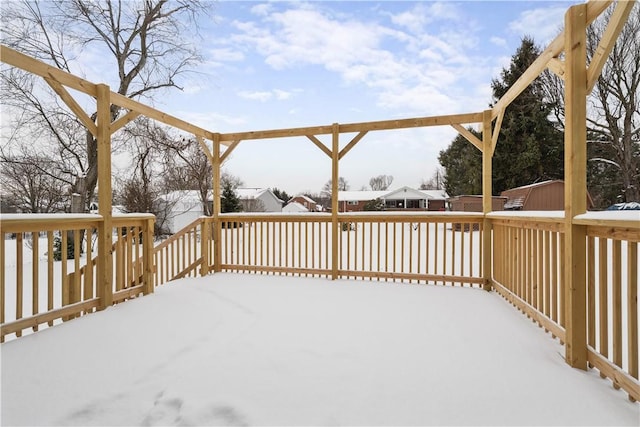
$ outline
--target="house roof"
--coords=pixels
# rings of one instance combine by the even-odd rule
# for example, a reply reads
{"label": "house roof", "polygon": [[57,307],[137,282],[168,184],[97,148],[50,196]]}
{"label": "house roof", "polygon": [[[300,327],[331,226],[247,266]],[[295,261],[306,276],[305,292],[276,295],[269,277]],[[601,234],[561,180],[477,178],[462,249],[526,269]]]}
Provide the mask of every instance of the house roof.
{"label": "house roof", "polygon": [[268,188],[238,188],[234,190],[236,194],[239,199],[244,200],[257,199],[265,193],[270,193],[277,201],[284,202],[277,197],[276,197],[274,193]]}
{"label": "house roof", "polygon": [[544,186],[549,185],[553,183],[562,183],[565,181],[561,180],[546,180],[548,181],[544,181],[531,184],[523,186],[513,188],[503,191],[502,193],[518,190],[529,190],[532,188]]}
{"label": "house roof", "polygon": [[338,201],[367,201],[374,200],[383,196],[389,192],[387,191],[338,191]]}
{"label": "house roof", "polygon": [[305,195],[301,194],[299,194],[289,199],[292,200],[296,198],[301,198],[307,201],[307,202],[316,204],[317,202],[309,197]]}
{"label": "house roof", "polygon": [[361,191],[339,191],[338,198],[339,201],[368,201],[378,199],[415,199],[419,200],[424,199],[440,199],[444,200],[448,197],[444,190],[418,190],[407,186],[403,186],[394,190],[374,191],[367,190]]}
{"label": "house roof", "polygon": [[445,190],[418,190],[420,191],[428,196],[428,198],[445,200],[449,197]]}
{"label": "house roof", "polygon": [[[163,200],[169,202],[178,202],[178,201],[186,203],[200,203],[201,200],[199,191],[195,190],[177,190],[159,196],[158,199]],[[207,195],[209,200],[212,200],[212,194]]]}
{"label": "house roof", "polygon": [[305,207],[301,204],[297,202],[292,202],[288,204],[283,208],[283,212],[309,212],[309,209]]}

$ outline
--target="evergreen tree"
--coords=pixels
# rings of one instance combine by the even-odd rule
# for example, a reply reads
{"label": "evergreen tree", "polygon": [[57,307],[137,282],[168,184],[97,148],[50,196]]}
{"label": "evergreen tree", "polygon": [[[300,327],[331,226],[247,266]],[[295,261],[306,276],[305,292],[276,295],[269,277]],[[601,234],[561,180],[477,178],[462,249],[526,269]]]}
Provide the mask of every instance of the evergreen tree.
{"label": "evergreen tree", "polygon": [[238,197],[235,192],[234,184],[229,180],[223,180],[222,183],[221,206],[221,213],[225,213],[238,212],[242,211],[242,206]]}
{"label": "evergreen tree", "polygon": [[[556,105],[547,100],[545,87],[541,79],[536,79],[506,109],[492,164],[492,175],[493,193],[498,194],[507,189],[549,179],[562,179],[564,172],[563,134],[558,125],[550,120],[551,113]],[[464,194],[480,194],[482,190],[482,153],[459,134],[446,150],[440,152],[439,160],[444,169],[444,182],[447,193],[452,196]],[[493,102],[497,102],[509,89],[539,55],[540,51],[531,38],[525,37],[511,60],[509,67],[502,70],[500,79],[492,79]],[[481,139],[481,133],[469,130]]]}
{"label": "evergreen tree", "polygon": [[[554,105],[546,99],[543,79],[537,78],[506,109],[500,134],[493,159],[493,191],[495,195],[507,189],[549,179],[562,179],[564,175],[564,153],[563,134],[557,125],[550,120],[550,114],[553,110]],[[540,54],[540,50],[535,46],[533,39],[524,36],[520,47],[512,57],[509,68],[502,70],[500,79],[492,79],[492,85],[494,103],[500,99]]]}
{"label": "evergreen tree", "polygon": [[291,196],[284,191],[277,188],[273,188],[272,191],[274,195],[284,202],[284,204],[288,204],[287,203],[291,198]]}
{"label": "evergreen tree", "polygon": [[[481,194],[482,190],[482,153],[461,135],[458,135],[446,150],[442,150],[439,155],[438,159],[444,170],[444,178],[443,176],[444,187],[448,195],[453,196],[468,194]],[[470,132],[479,137],[479,133],[470,128]]]}

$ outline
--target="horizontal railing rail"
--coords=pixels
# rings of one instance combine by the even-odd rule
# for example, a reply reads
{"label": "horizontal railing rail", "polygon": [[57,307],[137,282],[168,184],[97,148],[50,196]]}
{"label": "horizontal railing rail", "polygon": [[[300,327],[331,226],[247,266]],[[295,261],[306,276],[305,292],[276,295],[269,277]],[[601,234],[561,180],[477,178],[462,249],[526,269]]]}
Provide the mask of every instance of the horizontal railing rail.
{"label": "horizontal railing rail", "polygon": [[333,220],[330,214],[220,214],[220,271],[302,275],[330,277],[334,268],[338,277],[374,280],[478,285],[483,283],[481,253],[483,216],[479,214],[372,212],[373,213],[339,213],[337,220],[337,265],[333,266]]}
{"label": "horizontal railing rail", "polygon": [[[640,400],[640,383],[638,379],[638,265],[640,261],[638,254],[638,243],[640,239],[640,220],[592,219],[587,215],[574,219],[571,223],[586,226],[586,302],[587,358],[590,366],[598,369],[601,376],[612,380],[614,387],[624,389],[632,400]],[[527,315],[563,342],[565,338],[565,297],[568,285],[564,280],[564,231],[567,224],[561,212],[547,213],[536,216],[497,214],[490,214],[493,230],[493,257],[492,284],[499,293]]]}
{"label": "horizontal railing rail", "polygon": [[[1,327],[0,338],[3,342],[6,336],[12,334],[19,338],[28,329],[36,331],[43,325],[51,326],[57,322],[64,321],[92,312],[100,306],[97,287],[97,267],[96,232],[103,219],[100,215],[88,214],[50,214],[12,215],[1,216],[0,227],[0,261],[2,265],[0,276],[0,321]],[[114,240],[112,251],[114,255],[113,271],[115,279],[111,291],[115,303],[148,291],[144,272],[153,268],[143,255],[144,240],[153,241],[153,234],[149,232],[149,222],[153,223],[154,217],[148,214],[115,215],[112,221]]]}

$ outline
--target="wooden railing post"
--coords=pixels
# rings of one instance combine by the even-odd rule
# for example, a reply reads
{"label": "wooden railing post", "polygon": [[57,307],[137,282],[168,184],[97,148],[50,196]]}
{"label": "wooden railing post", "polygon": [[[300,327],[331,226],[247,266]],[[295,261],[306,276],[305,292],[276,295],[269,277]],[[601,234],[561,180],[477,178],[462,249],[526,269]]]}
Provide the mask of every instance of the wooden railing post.
{"label": "wooden railing post", "polygon": [[483,148],[482,152],[483,158],[482,169],[483,215],[484,213],[483,228],[482,259],[482,271],[484,282],[483,289],[487,290],[491,290],[492,267],[492,242],[491,223],[486,215],[492,211],[492,159],[493,155],[492,144],[492,130],[491,126],[492,118],[492,110],[485,110],[483,113],[483,129],[482,133],[483,139]]}
{"label": "wooden railing post", "polygon": [[200,248],[201,252],[200,273],[201,276],[205,276],[209,274],[209,259],[210,237],[210,232],[211,224],[207,218],[202,218],[200,225]]}
{"label": "wooden railing post", "polygon": [[144,268],[143,272],[144,294],[150,294],[154,292],[154,244],[153,246],[154,238],[154,228],[155,218],[149,218],[144,221],[143,244],[143,262]]}
{"label": "wooden railing post", "polygon": [[97,273],[97,295],[100,299],[99,309],[104,309],[112,305],[113,299],[112,279],[113,275],[113,262],[112,245],[113,241],[112,230],[112,194],[111,171],[111,136],[110,125],[111,121],[110,112],[110,87],[102,83],[97,86],[97,132],[98,194],[99,214],[103,217],[98,227],[98,250]]}
{"label": "wooden railing post", "polygon": [[213,235],[212,237],[214,241],[214,272],[221,272],[221,227],[219,215],[221,211],[221,186],[220,137],[220,133],[215,133],[213,141],[213,177],[212,181],[213,191]]}
{"label": "wooden railing post", "polygon": [[336,280],[338,277],[339,255],[339,238],[341,238],[338,221],[338,209],[339,205],[338,201],[339,167],[339,125],[335,122],[333,125],[332,140],[332,186],[331,190],[332,194],[331,200],[332,206],[332,239],[331,276],[332,280]]}
{"label": "wooden railing post", "polygon": [[575,216],[586,212],[587,201],[586,174],[586,103],[587,87],[586,42],[587,4],[571,6],[565,15],[565,196],[565,264],[564,285],[565,293],[564,304],[566,336],[565,347],[567,363],[576,368],[587,369],[587,323],[586,300],[586,226],[574,224]]}

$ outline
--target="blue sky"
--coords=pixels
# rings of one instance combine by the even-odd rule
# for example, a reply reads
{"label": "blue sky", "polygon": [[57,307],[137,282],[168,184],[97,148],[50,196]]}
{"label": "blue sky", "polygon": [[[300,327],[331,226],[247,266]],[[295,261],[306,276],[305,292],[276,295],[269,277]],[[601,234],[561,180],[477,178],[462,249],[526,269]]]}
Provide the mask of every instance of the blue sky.
{"label": "blue sky", "polygon": [[[221,1],[216,4],[213,19],[201,21],[203,39],[201,47],[205,61],[198,74],[185,81],[184,90],[155,101],[158,108],[213,131],[230,132],[321,125],[473,112],[485,109],[491,100],[490,82],[508,62],[526,33],[543,47],[560,31],[565,10],[576,1],[472,1],[462,2],[384,1],[264,2],[242,1]],[[353,191],[366,186],[373,175],[394,175],[393,187],[416,186],[433,175],[438,166],[437,155],[456,136],[453,128],[433,128],[369,133],[340,163],[340,175],[346,178]],[[247,141],[240,144],[224,165],[225,170],[240,177],[249,187],[277,187],[291,194],[305,191],[318,192],[331,175],[330,159],[305,138],[290,139]],[[341,138],[341,146],[350,141],[350,135]],[[321,137],[328,145],[329,137]]]}

